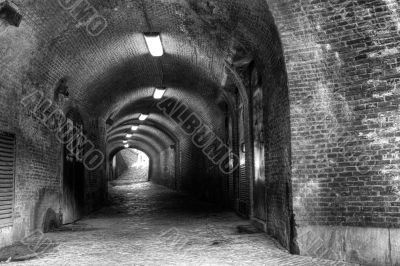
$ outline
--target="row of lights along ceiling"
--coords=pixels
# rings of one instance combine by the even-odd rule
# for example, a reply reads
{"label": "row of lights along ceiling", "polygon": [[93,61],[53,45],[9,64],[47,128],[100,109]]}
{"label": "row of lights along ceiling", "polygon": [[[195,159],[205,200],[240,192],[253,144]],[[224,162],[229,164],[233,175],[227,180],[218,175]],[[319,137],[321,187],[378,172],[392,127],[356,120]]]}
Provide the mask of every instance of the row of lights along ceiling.
{"label": "row of lights along ceiling", "polygon": [[[143,34],[149,51],[152,56],[155,57],[159,57],[163,56],[164,52],[160,34],[158,33],[150,32],[152,33],[145,33]],[[166,88],[155,88],[153,95],[153,98],[157,100],[162,99],[166,91]],[[140,114],[139,119],[139,121],[145,121],[149,116],[149,114]],[[137,131],[139,129],[139,125],[135,125],[131,127],[132,132],[133,131]],[[128,140],[125,140],[123,142],[125,148],[129,148]],[[125,136],[128,139],[133,137],[133,134],[129,133]]]}

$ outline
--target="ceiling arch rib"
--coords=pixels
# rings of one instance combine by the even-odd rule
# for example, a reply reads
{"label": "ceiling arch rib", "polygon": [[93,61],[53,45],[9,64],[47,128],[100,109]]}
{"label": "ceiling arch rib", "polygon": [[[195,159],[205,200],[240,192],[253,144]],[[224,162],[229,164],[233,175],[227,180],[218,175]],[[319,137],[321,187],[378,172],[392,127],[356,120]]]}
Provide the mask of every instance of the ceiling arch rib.
{"label": "ceiling arch rib", "polygon": [[126,123],[129,123],[129,121],[132,121],[132,125],[135,124],[144,124],[148,123],[155,126],[159,126],[166,129],[166,132],[170,132],[170,136],[175,136],[176,139],[180,139],[183,135],[182,134],[182,130],[169,118],[165,116],[161,113],[154,113],[153,111],[145,121],[139,121],[137,113],[132,114],[125,117],[115,122],[115,126],[113,126],[111,130],[114,130],[120,126]]}
{"label": "ceiling arch rib", "polygon": [[113,134],[119,130],[119,128],[124,127],[131,127],[134,125],[142,125],[151,127],[160,131],[167,135],[169,138],[175,142],[179,141],[179,140],[176,134],[170,130],[173,128],[170,128],[164,124],[163,124],[159,122],[153,120],[155,119],[148,118],[148,119],[144,121],[140,121],[139,119],[131,119],[125,120],[107,130],[107,136],[109,136]]}
{"label": "ceiling arch rib", "polygon": [[136,136],[141,135],[150,137],[159,142],[165,144],[164,147],[169,146],[174,144],[175,142],[166,135],[161,132],[150,127],[141,126],[137,131],[131,131],[130,128],[125,128],[128,130],[120,130],[107,138],[107,141],[110,142],[116,139],[123,140],[128,140],[130,139],[125,136],[130,133],[133,137]]}
{"label": "ceiling arch rib", "polygon": [[[154,148],[147,144],[142,142],[135,142],[130,145],[130,148],[134,148],[142,151],[147,154],[150,159],[156,158],[154,157],[157,156],[158,152]],[[117,145],[113,145],[110,149],[109,154],[108,152],[108,157],[110,161],[116,154],[122,150],[126,149],[125,147]]]}
{"label": "ceiling arch rib", "polygon": [[[142,33],[149,30],[146,19],[150,21],[154,31],[161,32],[165,55],[160,61],[164,72],[166,86],[173,86],[174,82],[189,82],[196,83],[200,77],[220,86],[225,78],[224,61],[232,58],[239,48],[247,55],[262,50],[262,58],[274,57],[277,45],[271,41],[274,31],[273,20],[265,1],[220,0],[216,1],[153,1],[145,7],[138,1],[123,0],[106,2],[99,0],[94,0],[90,2],[101,15],[107,18],[108,26],[93,42],[93,36],[88,36],[82,28],[76,26],[76,21],[64,16],[53,16],[64,11],[57,3],[36,0],[34,5],[29,1],[18,3],[22,12],[28,12],[33,8],[37,11],[30,17],[26,17],[31,28],[46,32],[46,40],[51,40],[51,50],[43,49],[36,56],[44,61],[41,67],[36,69],[34,74],[39,77],[46,76],[50,80],[59,80],[63,74],[70,77],[70,97],[80,103],[88,113],[103,115],[123,92],[131,90],[131,84],[148,84],[149,87],[159,85],[160,67],[149,54]],[[253,10],[253,2],[257,2],[257,9]],[[266,45],[272,49],[262,49]],[[261,26],[254,28],[255,23]]]}
{"label": "ceiling arch rib", "polygon": [[[139,143],[145,144],[146,145],[151,148],[158,153],[164,150],[164,148],[159,146],[159,144],[155,143],[154,140],[148,137],[142,136],[137,136],[133,139],[130,139],[128,143],[130,145],[135,145]],[[122,147],[126,148],[122,142],[123,141],[116,140],[109,143],[109,152],[117,147]]]}
{"label": "ceiling arch rib", "polygon": [[[141,63],[136,60],[127,63],[123,63],[113,68],[107,70],[97,76],[90,79],[87,84],[76,84],[77,88],[75,92],[71,92],[78,101],[90,111],[104,115],[109,111],[110,107],[117,104],[122,100],[120,96],[125,96],[137,88],[146,87],[152,88],[162,86],[169,88],[193,88],[193,91],[208,92],[211,90],[204,90],[208,87],[217,92],[222,80],[214,81],[209,78],[209,74],[203,72],[197,69],[192,69],[196,66],[185,61],[179,60],[171,56],[164,56],[170,58],[168,63],[164,65],[165,58],[160,59],[161,66],[151,68],[141,67]],[[146,62],[154,60],[150,58],[142,59]],[[148,95],[152,93],[150,90]]]}
{"label": "ceiling arch rib", "polygon": [[[195,80],[202,79],[207,79],[214,84],[219,86],[223,78],[223,59],[219,59],[218,63],[214,63],[216,56],[210,57],[202,54],[201,50],[195,47],[186,47],[186,53],[179,51],[175,48],[181,46],[182,37],[175,41],[173,46],[170,50],[167,43],[165,46],[166,54],[159,61],[162,65],[158,65],[156,60],[149,55],[142,36],[135,34],[130,38],[139,39],[136,41],[127,41],[126,38],[118,38],[113,40],[112,47],[102,47],[97,51],[83,49],[77,57],[86,58],[88,53],[94,58],[100,58],[104,60],[100,61],[95,59],[85,62],[87,66],[82,69],[77,69],[70,75],[79,76],[80,70],[87,71],[91,70],[91,74],[80,78],[80,83],[75,82],[71,84],[78,89],[77,92],[90,93],[91,88],[98,86],[98,84],[121,84],[126,81],[128,77],[137,82],[129,84],[137,84],[142,87],[147,85],[154,86],[155,81],[159,82],[161,66],[165,74],[165,81],[171,85],[184,83],[191,86],[196,84]],[[141,48],[137,49],[132,43],[142,43]],[[118,50],[114,47],[126,46]],[[85,86],[89,91],[81,91]],[[117,80],[123,75],[124,80]],[[167,75],[172,73],[180,75]],[[217,72],[219,77],[214,77]],[[83,96],[86,94],[80,94],[79,96]],[[163,36],[163,45],[165,38]],[[197,54],[196,58],[192,57]]]}
{"label": "ceiling arch rib", "polygon": [[[147,120],[152,120],[154,124],[160,124],[169,129],[170,135],[176,136],[175,139],[180,138],[177,136],[182,136],[182,131],[170,117],[165,116],[163,112],[154,106],[158,102],[152,102],[147,99],[142,102],[139,99],[135,104],[127,105],[114,115],[112,120],[113,122],[112,126],[108,129],[108,133],[113,132],[123,125],[128,121],[132,121],[132,125],[137,125],[144,124]],[[218,119],[222,117],[224,113],[218,106],[216,102],[214,104],[203,101],[186,101],[184,103],[190,111],[200,117],[203,123],[211,126],[217,123]],[[138,121],[140,114],[150,114],[146,121]]]}
{"label": "ceiling arch rib", "polygon": [[165,131],[161,130],[158,128],[144,124],[136,124],[138,125],[138,129],[136,130],[132,130],[132,126],[128,125],[119,127],[120,128],[116,129],[106,137],[107,141],[112,138],[116,135],[120,134],[124,134],[141,133],[146,134],[148,133],[157,135],[164,139],[168,142],[172,143],[176,142],[175,138],[171,138],[171,136],[167,133]]}
{"label": "ceiling arch rib", "polygon": [[132,137],[128,138],[126,137],[126,133],[117,134],[108,140],[108,143],[118,142],[119,141],[122,145],[124,140],[128,141],[128,143],[133,141],[134,140],[144,139],[151,143],[153,143],[154,146],[158,147],[158,150],[161,151],[169,147],[169,146],[174,144],[175,143],[167,142],[159,136],[153,133],[147,132],[148,133],[136,132],[131,132],[133,133],[128,133],[132,135]]}
{"label": "ceiling arch rib", "polygon": [[[172,120],[162,114],[160,110],[159,113],[151,112],[147,112],[150,110],[147,109],[138,113],[134,113],[118,120],[114,122],[114,123],[107,131],[107,136],[109,136],[120,130],[120,128],[124,128],[131,127],[135,125],[139,126],[140,129],[141,125],[151,127],[162,132],[172,139],[175,140],[179,139],[179,136],[181,133]],[[147,114],[149,115],[146,120],[142,121],[139,118],[140,114]]]}
{"label": "ceiling arch rib", "polygon": [[[166,87],[166,91],[163,98],[173,98],[191,108],[196,114],[200,114],[206,120],[210,122],[218,110],[216,101],[222,93],[219,88],[205,86],[191,88],[181,87],[178,88],[174,87]],[[150,88],[133,90],[124,95],[123,99],[115,105],[110,108],[109,114],[108,118],[114,121],[118,120],[123,117],[143,109],[142,112],[149,112],[153,109],[157,112],[159,112],[157,105],[160,101],[152,98],[155,87]]]}

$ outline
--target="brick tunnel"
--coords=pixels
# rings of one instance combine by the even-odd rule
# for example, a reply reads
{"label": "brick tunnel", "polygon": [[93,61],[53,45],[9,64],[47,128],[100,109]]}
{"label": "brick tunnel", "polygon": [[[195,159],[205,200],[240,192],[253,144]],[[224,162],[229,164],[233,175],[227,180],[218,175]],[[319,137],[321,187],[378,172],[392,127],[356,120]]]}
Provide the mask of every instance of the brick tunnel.
{"label": "brick tunnel", "polygon": [[400,265],[400,118],[399,99],[400,65],[400,4],[398,0],[167,0],[108,0],[0,0],[0,261],[24,265],[184,265]]}

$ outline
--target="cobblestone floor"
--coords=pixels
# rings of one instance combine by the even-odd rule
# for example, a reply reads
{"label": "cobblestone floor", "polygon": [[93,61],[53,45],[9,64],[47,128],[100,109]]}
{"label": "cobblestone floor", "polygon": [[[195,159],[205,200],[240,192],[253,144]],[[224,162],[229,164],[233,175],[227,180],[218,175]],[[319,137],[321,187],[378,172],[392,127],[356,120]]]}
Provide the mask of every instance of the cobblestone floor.
{"label": "cobblestone floor", "polygon": [[282,265],[312,265],[316,266],[329,265],[349,265],[347,264],[291,255],[270,238],[262,233],[247,234],[239,233],[236,226],[250,224],[245,220],[237,217],[234,213],[222,211],[213,205],[195,200],[183,194],[149,183],[120,186],[110,189],[111,205],[73,225],[65,227],[62,231],[46,234],[46,238],[56,243],[57,247],[49,253],[29,261],[12,263],[6,265],[143,265],[269,265],[273,266]]}

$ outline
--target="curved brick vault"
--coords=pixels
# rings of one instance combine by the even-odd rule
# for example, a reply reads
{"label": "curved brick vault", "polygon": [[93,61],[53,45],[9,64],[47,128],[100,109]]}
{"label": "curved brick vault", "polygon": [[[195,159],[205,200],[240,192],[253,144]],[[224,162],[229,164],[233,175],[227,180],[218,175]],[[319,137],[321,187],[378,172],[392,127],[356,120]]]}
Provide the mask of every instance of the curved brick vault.
{"label": "curved brick vault", "polygon": [[[400,8],[397,0],[350,1],[328,0],[139,0],[89,0],[85,3],[107,22],[105,30],[95,36],[86,30],[91,16],[76,21],[73,11],[62,7],[79,1],[69,0],[13,0],[11,4],[23,17],[19,27],[0,23],[0,131],[15,133],[16,145],[14,203],[12,220],[2,229],[0,245],[11,244],[36,228],[44,214],[40,210],[54,209],[61,220],[65,202],[61,188],[66,165],[62,146],[51,132],[21,104],[21,100],[35,90],[41,91],[62,110],[76,110],[83,119],[83,132],[105,156],[105,162],[95,171],[85,170],[85,213],[101,208],[107,194],[107,183],[113,158],[123,147],[127,132],[134,134],[128,141],[131,147],[145,152],[151,159],[150,180],[218,203],[253,221],[292,253],[374,265],[396,265],[400,263],[400,240],[399,111],[400,58],[399,53]],[[233,152],[229,156],[238,155],[239,167],[231,174],[225,174],[194,145],[190,135],[160,110],[152,96],[154,87],[167,87],[165,96],[186,104]],[[165,53],[160,59],[150,56],[142,32],[160,32]],[[265,166],[263,185],[255,176],[259,174],[259,159],[254,156],[260,142],[265,151],[261,158]],[[253,96],[259,87],[263,95],[260,105]],[[146,121],[138,121],[139,114],[151,114]],[[137,132],[130,132],[131,125],[141,125]]]}

